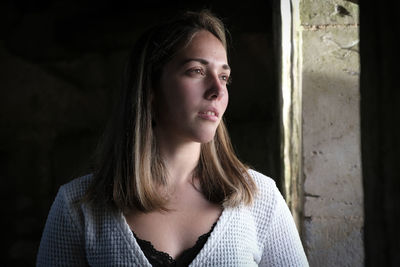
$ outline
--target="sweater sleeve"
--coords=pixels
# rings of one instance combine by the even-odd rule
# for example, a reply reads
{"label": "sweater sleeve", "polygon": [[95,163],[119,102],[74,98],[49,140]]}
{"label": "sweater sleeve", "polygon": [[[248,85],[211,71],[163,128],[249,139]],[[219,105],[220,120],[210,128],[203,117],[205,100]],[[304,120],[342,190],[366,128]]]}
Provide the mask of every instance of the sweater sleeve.
{"label": "sweater sleeve", "polygon": [[80,229],[76,219],[74,220],[72,208],[72,201],[68,201],[67,194],[62,186],[61,187],[53,203],[48,216],[42,236],[37,257],[37,266],[87,266],[85,255],[85,250],[84,239],[82,229]]}
{"label": "sweater sleeve", "polygon": [[259,266],[297,266],[301,267],[305,266],[309,266],[296,226],[287,204],[276,187],[275,188],[276,205],[271,223],[267,231],[267,236],[265,240],[263,255]]}

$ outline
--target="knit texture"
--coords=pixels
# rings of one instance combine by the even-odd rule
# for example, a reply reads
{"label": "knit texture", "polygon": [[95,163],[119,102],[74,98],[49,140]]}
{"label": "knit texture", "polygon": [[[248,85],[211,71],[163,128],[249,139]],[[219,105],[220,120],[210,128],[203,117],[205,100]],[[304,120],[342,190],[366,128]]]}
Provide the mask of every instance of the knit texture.
{"label": "knit texture", "polygon": [[[37,257],[37,266],[151,266],[138,245],[122,213],[105,208],[96,208],[80,202],[91,180],[91,174],[76,179],[60,187],[59,191],[49,213],[42,237]],[[206,267],[227,266],[309,266],[291,214],[282,196],[278,190],[273,180],[253,170],[248,171],[257,185],[259,191],[252,205],[224,209],[205,245],[190,265]]]}

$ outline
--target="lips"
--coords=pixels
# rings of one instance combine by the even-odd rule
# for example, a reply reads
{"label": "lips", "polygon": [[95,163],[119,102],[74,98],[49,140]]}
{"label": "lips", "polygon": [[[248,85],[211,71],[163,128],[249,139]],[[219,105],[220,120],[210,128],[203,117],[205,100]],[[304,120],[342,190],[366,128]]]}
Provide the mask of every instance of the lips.
{"label": "lips", "polygon": [[212,108],[208,108],[199,112],[199,115],[201,118],[213,121],[217,121],[219,116],[219,115],[218,111],[214,108],[210,107]]}
{"label": "lips", "polygon": [[210,115],[215,116],[216,116],[215,112],[211,111],[206,111],[208,112],[202,112],[202,114]]}

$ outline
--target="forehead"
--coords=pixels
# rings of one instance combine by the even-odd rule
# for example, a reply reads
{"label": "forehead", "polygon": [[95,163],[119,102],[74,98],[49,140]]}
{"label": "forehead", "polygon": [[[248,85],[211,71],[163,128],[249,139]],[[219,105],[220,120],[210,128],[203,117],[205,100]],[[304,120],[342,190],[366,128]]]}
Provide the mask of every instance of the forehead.
{"label": "forehead", "polygon": [[221,41],[211,33],[202,29],[201,31],[195,33],[189,41],[187,45],[183,46],[177,53],[175,57],[180,59],[196,57],[194,58],[202,58],[224,64],[228,63],[227,62],[227,55],[226,50]]}

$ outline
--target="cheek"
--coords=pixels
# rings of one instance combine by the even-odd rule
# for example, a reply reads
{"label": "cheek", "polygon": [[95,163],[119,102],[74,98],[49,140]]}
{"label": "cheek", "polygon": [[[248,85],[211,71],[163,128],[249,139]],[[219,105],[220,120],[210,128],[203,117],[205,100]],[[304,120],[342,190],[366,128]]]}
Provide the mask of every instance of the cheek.
{"label": "cheek", "polygon": [[224,99],[221,106],[223,107],[223,112],[225,112],[227,108],[229,101],[229,95],[227,91],[226,94],[224,97]]}
{"label": "cheek", "polygon": [[191,111],[197,107],[199,103],[199,99],[201,99],[201,95],[199,94],[198,90],[191,90],[194,89],[187,86],[182,86],[182,84],[174,84],[173,86],[169,86],[164,92],[164,97],[163,101],[166,108],[165,112],[168,112],[170,116],[179,117],[183,117],[188,114],[191,114]]}
{"label": "cheek", "polygon": [[175,108],[179,107],[178,103],[182,103],[183,100],[184,102],[184,94],[182,86],[178,83],[174,83],[173,81],[170,82],[165,84],[163,88],[162,89],[163,100],[167,105],[167,106]]}
{"label": "cheek", "polygon": [[195,83],[185,82],[187,83],[181,83],[176,89],[176,96],[178,97],[182,105],[188,105],[192,107],[197,105],[197,104],[203,100],[203,97],[204,91],[200,85]]}

